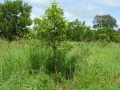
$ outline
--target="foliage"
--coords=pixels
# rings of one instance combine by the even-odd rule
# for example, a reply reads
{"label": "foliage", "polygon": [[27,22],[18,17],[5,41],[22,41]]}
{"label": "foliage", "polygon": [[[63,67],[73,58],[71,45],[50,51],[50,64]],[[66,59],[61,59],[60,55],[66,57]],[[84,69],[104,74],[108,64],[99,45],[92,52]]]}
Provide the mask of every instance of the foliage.
{"label": "foliage", "polygon": [[105,39],[106,37],[107,41],[115,41],[115,37],[114,39],[115,35],[115,31],[111,28],[109,27],[106,27],[102,28],[98,28],[95,34],[96,40],[103,39]]}
{"label": "foliage", "polygon": [[80,36],[82,35],[83,31],[84,30],[80,30],[80,28],[83,24],[84,27],[84,21],[82,24],[80,21],[79,22],[77,18],[75,21],[68,22],[67,25],[67,29],[66,36],[67,34],[67,39],[75,41],[80,41]]}
{"label": "foliage", "polygon": [[77,41],[86,41],[84,40],[89,41],[91,39],[92,33],[90,30],[90,27],[86,26],[85,25],[85,21],[82,22],[77,19],[74,21],[68,22],[67,25],[67,30],[66,35],[68,40]]}
{"label": "foliage", "polygon": [[110,28],[118,27],[116,19],[110,15],[97,15],[94,17],[93,24],[93,28],[97,28],[106,27],[112,27]]}
{"label": "foliage", "polygon": [[117,32],[120,32],[120,28],[118,28]]}
{"label": "foliage", "polygon": [[[72,79],[73,77],[73,76],[75,69],[76,61],[76,57],[75,57],[71,55],[71,56],[70,58],[71,51],[70,51],[74,46],[72,42],[67,42],[65,45],[64,43],[66,42],[62,43],[58,48],[57,53],[57,59],[56,57],[57,61],[57,69],[60,74],[61,72],[61,76],[67,79]],[[53,64],[54,66],[54,61],[52,60],[53,58],[49,56],[49,57],[47,61],[46,62],[46,66],[48,73],[52,74],[51,73],[51,72],[54,73],[55,71]]]}
{"label": "foliage", "polygon": [[25,3],[21,0],[17,0],[13,1],[9,0],[5,0],[4,3],[0,3],[0,26],[1,34],[6,38],[11,41],[12,40],[16,38],[16,36],[21,37],[23,37],[24,34],[29,32],[27,25],[28,26],[32,24],[32,20],[30,19],[30,15],[32,6],[31,6],[26,3]]}
{"label": "foliage", "polygon": [[36,36],[36,35],[35,31],[31,29],[29,29],[29,33],[24,34],[24,39],[28,39],[29,40],[38,38]]}
{"label": "foliage", "polygon": [[108,38],[106,34],[99,34],[99,39],[103,40]]}
{"label": "foliage", "polygon": [[116,32],[114,35],[114,42],[120,42],[120,33]]}
{"label": "foliage", "polygon": [[64,40],[65,30],[66,25],[66,21],[64,17],[64,12],[57,4],[55,0],[51,5],[51,7],[50,7],[45,11],[45,15],[40,18],[36,18],[34,21],[35,23],[34,30],[36,30],[37,34],[38,34],[40,39],[47,41],[49,44],[50,45],[56,44],[56,42],[58,42],[62,40]]}
{"label": "foliage", "polygon": [[[38,31],[36,31],[38,35],[38,36],[40,39],[41,40],[45,42],[47,42],[47,43],[51,48],[52,46],[52,50],[53,56],[51,59],[49,59],[48,63],[51,65],[48,65],[53,67],[49,67],[53,69],[52,71],[56,74],[56,78],[58,75],[58,65],[60,61],[58,63],[58,46],[60,43],[60,42],[65,40],[65,35],[66,21],[64,17],[64,12],[58,5],[56,1],[54,1],[49,8],[47,8],[46,12],[45,10],[45,15],[40,18],[41,19],[37,18],[34,20],[35,24],[34,29]],[[48,71],[50,71],[49,69]]]}
{"label": "foliage", "polygon": [[[8,41],[5,41],[0,39],[0,48],[1,46],[0,55],[0,84],[0,90],[16,90],[17,87],[17,90],[46,90],[67,90],[65,89],[72,90],[79,90],[83,89],[88,90],[115,90],[119,90],[120,82],[119,78],[120,70],[120,44],[118,43],[111,42],[105,45],[102,44],[98,42],[68,42],[67,45],[61,43],[61,47],[59,47],[59,51],[63,52],[67,50],[68,50],[65,55],[63,62],[63,65],[60,63],[61,68],[60,71],[68,71],[67,74],[70,71],[66,69],[72,66],[76,60],[75,66],[75,70],[73,79],[69,80],[64,79],[60,74],[58,74],[62,81],[60,84],[55,85],[53,81],[56,79],[54,79],[55,75],[49,76],[51,75],[46,74],[46,70],[42,67],[46,67],[46,61],[53,60],[48,58],[52,56],[51,48],[42,47],[41,46],[39,41],[31,40],[26,40],[14,41],[9,44]],[[36,64],[40,64],[40,65],[37,69],[37,73],[31,68],[32,62],[31,64],[31,57],[34,57],[32,60],[35,60]],[[62,59],[61,54],[58,54],[62,62]],[[30,70],[34,71],[31,75]],[[109,79],[106,82],[105,79]],[[31,49],[34,51],[32,52],[31,53]],[[42,53],[40,52],[42,49]],[[33,48],[36,47],[36,49]]]}

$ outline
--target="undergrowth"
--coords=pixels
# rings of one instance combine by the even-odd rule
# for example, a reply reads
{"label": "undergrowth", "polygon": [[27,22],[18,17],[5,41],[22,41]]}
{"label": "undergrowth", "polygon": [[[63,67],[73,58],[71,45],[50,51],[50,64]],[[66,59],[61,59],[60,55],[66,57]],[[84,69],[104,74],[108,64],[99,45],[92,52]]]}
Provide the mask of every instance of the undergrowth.
{"label": "undergrowth", "polygon": [[[10,43],[4,40],[0,40],[0,90],[109,90],[119,90],[120,88],[120,57],[120,44],[118,43],[108,43],[104,44],[99,42],[64,42],[58,47],[57,54],[57,61],[58,77],[55,76],[53,66],[53,53],[51,47],[46,47],[46,45],[42,43],[38,40],[29,40],[31,41],[24,40],[18,41],[14,41]],[[56,84],[56,78],[59,78],[59,84]]]}

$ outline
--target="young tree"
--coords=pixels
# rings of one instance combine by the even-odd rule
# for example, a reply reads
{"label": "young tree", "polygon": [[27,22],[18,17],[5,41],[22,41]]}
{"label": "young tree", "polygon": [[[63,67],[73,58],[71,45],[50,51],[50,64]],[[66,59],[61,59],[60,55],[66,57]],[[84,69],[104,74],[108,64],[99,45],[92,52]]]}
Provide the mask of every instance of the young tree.
{"label": "young tree", "polygon": [[51,5],[51,7],[47,8],[46,12],[45,10],[45,15],[40,18],[41,19],[37,18],[34,20],[35,24],[34,29],[38,31],[37,32],[41,40],[46,41],[52,48],[53,52],[54,68],[54,69],[57,75],[57,56],[56,58],[57,54],[57,47],[59,43],[65,39],[65,33],[66,21],[64,17],[64,12],[58,5],[56,1],[54,1]]}
{"label": "young tree", "polygon": [[6,38],[11,41],[12,39],[13,41],[14,37],[19,36],[19,37],[23,36],[24,33],[28,33],[28,27],[26,27],[32,24],[32,20],[30,19],[30,15],[32,7],[26,3],[22,3],[24,2],[21,0],[14,0],[16,1],[9,0],[5,0],[4,3],[0,3],[0,26],[1,34]]}
{"label": "young tree", "polygon": [[109,27],[113,28],[118,27],[116,19],[110,15],[97,15],[94,17],[93,24],[93,28],[98,28],[105,27]]}

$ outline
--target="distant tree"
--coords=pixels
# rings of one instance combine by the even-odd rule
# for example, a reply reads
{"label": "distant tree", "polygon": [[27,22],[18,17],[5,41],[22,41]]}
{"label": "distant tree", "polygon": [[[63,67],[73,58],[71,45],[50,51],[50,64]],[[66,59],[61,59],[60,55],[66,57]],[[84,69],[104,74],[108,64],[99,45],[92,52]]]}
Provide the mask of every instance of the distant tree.
{"label": "distant tree", "polygon": [[75,41],[79,41],[90,40],[92,36],[91,33],[92,35],[91,29],[90,31],[90,27],[85,25],[85,21],[82,22],[77,19],[73,21],[67,23],[67,31],[66,36],[67,34],[67,39]]}
{"label": "distant tree", "polygon": [[80,21],[77,19],[73,21],[67,23],[67,29],[66,36],[67,34],[67,39],[75,41],[80,41],[80,37],[83,32],[84,31],[80,30],[81,25],[82,25],[81,21]]}
{"label": "distant tree", "polygon": [[120,28],[116,31],[120,32]]}
{"label": "distant tree", "polygon": [[22,0],[18,0],[12,1],[14,0],[5,0],[4,3],[0,3],[0,26],[1,34],[6,38],[11,41],[12,40],[17,36],[22,37],[25,33],[29,33],[27,32],[29,31],[27,26],[31,25],[32,24],[32,20],[30,19],[30,15],[32,7],[33,6],[31,6],[26,3],[25,4]]}
{"label": "distant tree", "polygon": [[105,27],[109,27],[113,28],[118,27],[116,19],[110,15],[97,15],[94,17],[93,24],[93,28],[98,28]]}

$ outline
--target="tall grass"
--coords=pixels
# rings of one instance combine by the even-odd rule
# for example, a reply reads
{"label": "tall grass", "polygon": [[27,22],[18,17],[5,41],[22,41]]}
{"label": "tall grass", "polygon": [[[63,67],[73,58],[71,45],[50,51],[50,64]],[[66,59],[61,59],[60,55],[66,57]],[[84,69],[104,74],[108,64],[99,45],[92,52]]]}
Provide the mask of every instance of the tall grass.
{"label": "tall grass", "polygon": [[[119,90],[120,71],[120,65],[119,67],[120,61],[120,49],[119,51],[120,45],[115,43],[110,43],[106,45],[103,46],[102,43],[90,43],[86,44],[85,42],[84,46],[85,44],[84,48],[88,48],[89,51],[88,51],[84,53],[89,53],[89,57],[87,54],[87,58],[85,58],[84,57],[83,62],[78,62],[75,78],[74,80],[75,80],[76,89],[94,90],[115,90],[113,89]],[[85,55],[86,57],[86,54]]]}
{"label": "tall grass", "polygon": [[97,42],[67,42],[65,45],[64,43],[59,46],[57,54],[59,77],[61,81],[57,86],[54,82],[55,78],[54,76],[53,63],[52,57],[53,57],[52,49],[49,47],[47,47],[38,40],[33,40],[29,41],[25,40],[18,41],[14,41],[10,43],[4,40],[0,40],[0,90],[109,90],[119,90],[120,88],[120,44],[118,43],[107,43],[103,45],[103,43]]}

